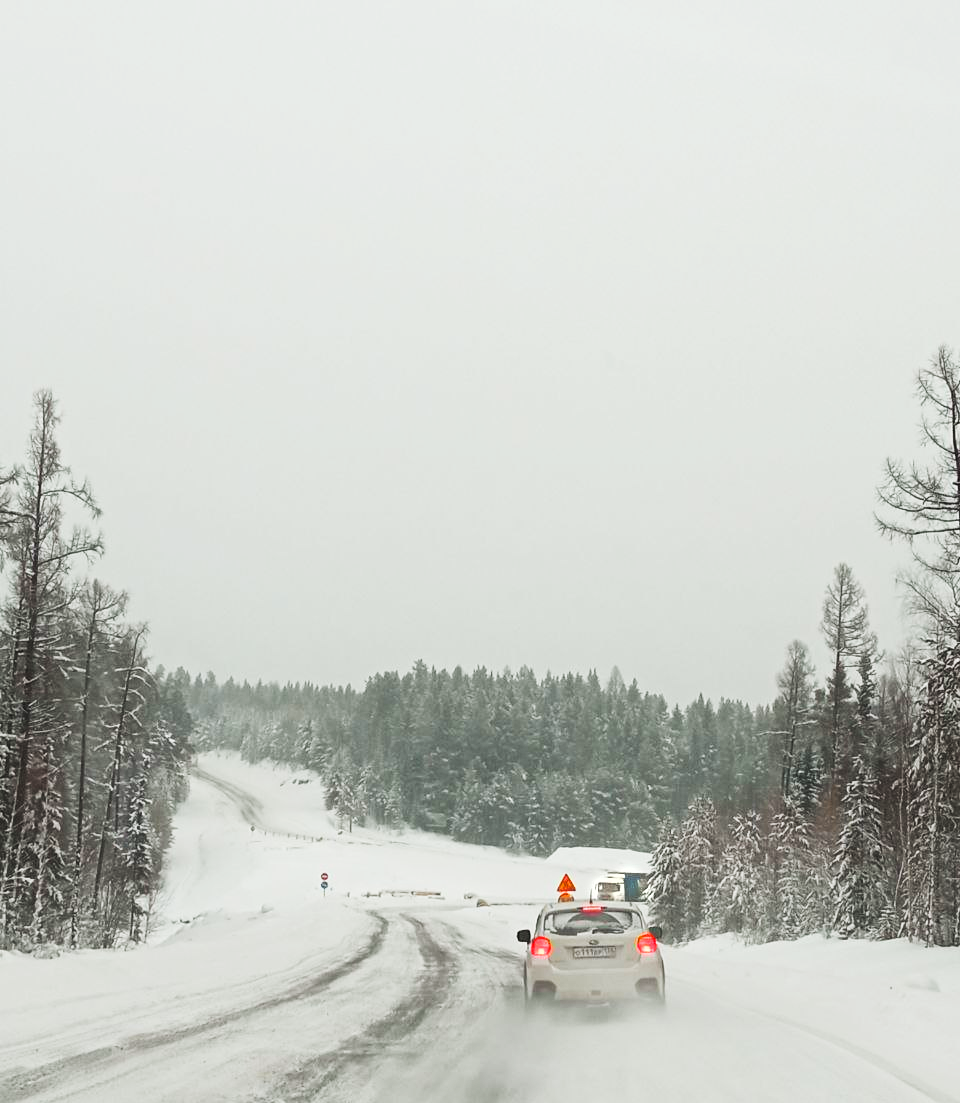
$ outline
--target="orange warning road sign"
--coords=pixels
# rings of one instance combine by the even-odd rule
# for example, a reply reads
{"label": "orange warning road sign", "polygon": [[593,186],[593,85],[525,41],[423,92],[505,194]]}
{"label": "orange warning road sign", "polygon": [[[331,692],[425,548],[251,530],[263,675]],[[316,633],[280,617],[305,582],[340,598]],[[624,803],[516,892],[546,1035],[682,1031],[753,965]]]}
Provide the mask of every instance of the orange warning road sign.
{"label": "orange warning road sign", "polygon": [[559,893],[569,893],[575,891],[575,886],[568,874],[565,874],[556,891]]}

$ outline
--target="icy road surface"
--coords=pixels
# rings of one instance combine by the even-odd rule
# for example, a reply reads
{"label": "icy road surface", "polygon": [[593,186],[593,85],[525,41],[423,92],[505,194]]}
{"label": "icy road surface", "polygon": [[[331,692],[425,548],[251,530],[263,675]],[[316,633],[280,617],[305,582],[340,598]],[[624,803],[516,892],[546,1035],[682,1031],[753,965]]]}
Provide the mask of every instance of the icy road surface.
{"label": "icy road surface", "polygon": [[[0,1100],[86,1100],[110,1103],[249,1101],[540,1101],[601,1090],[679,1101],[960,1101],[960,1062],[953,1047],[960,1020],[960,952],[891,944],[844,943],[822,939],[746,949],[725,938],[665,949],[669,1010],[622,1014],[576,1012],[527,1021],[520,1000],[518,927],[532,925],[536,900],[548,899],[564,871],[584,885],[596,869],[570,869],[422,834],[363,831],[339,835],[324,809],[318,783],[308,774],[246,765],[229,756],[204,756],[179,819],[160,909],[164,918],[151,945],[128,953],[88,951],[47,961],[0,953]],[[320,890],[320,873],[329,873],[331,892]],[[441,892],[442,899],[400,893]],[[476,907],[477,895],[499,906]]]}

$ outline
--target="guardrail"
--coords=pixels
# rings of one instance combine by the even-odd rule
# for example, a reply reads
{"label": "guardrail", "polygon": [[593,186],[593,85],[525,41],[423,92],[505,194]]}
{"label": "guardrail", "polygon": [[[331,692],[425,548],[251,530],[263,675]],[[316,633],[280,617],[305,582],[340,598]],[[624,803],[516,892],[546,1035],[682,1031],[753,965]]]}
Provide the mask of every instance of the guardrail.
{"label": "guardrail", "polygon": [[365,898],[388,896],[410,896],[445,899],[440,891],[422,890],[416,890],[392,889],[390,890],[380,890],[376,892],[366,892],[362,894]]}

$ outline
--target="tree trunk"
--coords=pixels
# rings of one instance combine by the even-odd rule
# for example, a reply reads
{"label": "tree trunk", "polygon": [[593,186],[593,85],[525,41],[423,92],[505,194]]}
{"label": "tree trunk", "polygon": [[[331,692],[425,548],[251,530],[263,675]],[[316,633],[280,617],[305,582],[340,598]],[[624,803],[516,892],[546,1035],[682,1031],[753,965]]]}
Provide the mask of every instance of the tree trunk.
{"label": "tree trunk", "polygon": [[[25,605],[27,629],[23,644],[23,675],[21,683],[16,776],[5,843],[5,858],[0,883],[0,891],[6,903],[15,904],[19,895],[19,855],[26,798],[33,709],[36,675],[36,650],[39,619],[38,592],[43,510],[43,492],[45,487],[48,423],[48,413],[45,407],[41,412],[40,440],[36,485],[30,524],[29,567],[22,571],[21,595]],[[9,916],[5,905],[2,918],[5,929]]]}
{"label": "tree trunk", "polygon": [[75,948],[78,944],[84,822],[85,807],[84,809],[87,745],[87,730],[93,645],[98,608],[95,602],[92,610],[88,632],[85,660],[83,690],[81,702],[80,737],[80,755],[77,802],[77,816],[74,863],[74,883],[70,919],[70,945]]}

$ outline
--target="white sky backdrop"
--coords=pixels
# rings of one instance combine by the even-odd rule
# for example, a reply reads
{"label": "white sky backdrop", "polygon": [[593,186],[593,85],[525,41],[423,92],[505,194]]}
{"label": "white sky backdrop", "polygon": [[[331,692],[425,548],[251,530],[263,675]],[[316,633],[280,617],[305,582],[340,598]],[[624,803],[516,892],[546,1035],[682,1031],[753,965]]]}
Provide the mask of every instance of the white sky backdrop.
{"label": "white sky backdrop", "polygon": [[684,703],[699,693],[770,701],[787,642],[799,636],[819,651],[819,609],[835,563],[846,560],[865,587],[881,645],[894,650],[903,635],[893,574],[906,557],[876,536],[871,513],[885,455],[913,455],[918,439],[913,377],[940,343],[959,344],[960,7],[951,3],[664,3],[550,0],[262,3],[20,3],[0,6],[0,464],[22,458],[35,388],[50,385],[61,403],[63,455],[98,491],[109,552],[98,574],[132,593],[132,616],[150,620],[155,660],[236,677],[344,682],[414,662],[610,671]]}

